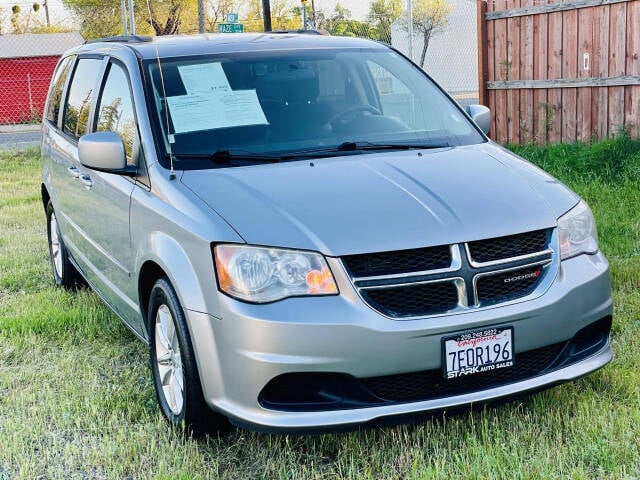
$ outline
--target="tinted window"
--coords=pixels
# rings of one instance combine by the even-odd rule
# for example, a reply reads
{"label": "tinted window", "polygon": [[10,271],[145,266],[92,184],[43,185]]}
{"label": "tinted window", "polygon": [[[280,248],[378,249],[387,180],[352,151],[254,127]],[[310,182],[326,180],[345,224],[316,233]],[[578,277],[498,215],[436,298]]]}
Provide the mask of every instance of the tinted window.
{"label": "tinted window", "polygon": [[47,110],[44,117],[55,124],[57,123],[58,115],[62,98],[63,89],[71,67],[73,57],[67,57],[61,61],[56,70],[52,79],[49,94],[49,102]]}
{"label": "tinted window", "polygon": [[118,64],[111,64],[109,72],[99,101],[96,131],[114,131],[123,139],[128,162],[134,161],[137,156],[135,151],[138,144],[138,136],[135,117],[127,75],[123,69]]}
{"label": "tinted window", "polygon": [[64,132],[78,138],[87,132],[87,127],[93,91],[100,73],[102,61],[101,59],[80,59],[74,73],[69,91],[64,117],[63,128]]}

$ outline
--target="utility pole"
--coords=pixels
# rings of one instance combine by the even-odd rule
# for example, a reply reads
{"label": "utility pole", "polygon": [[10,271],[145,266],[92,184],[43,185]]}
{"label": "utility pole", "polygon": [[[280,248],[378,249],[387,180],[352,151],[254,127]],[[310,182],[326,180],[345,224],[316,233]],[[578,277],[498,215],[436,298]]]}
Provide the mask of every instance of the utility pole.
{"label": "utility pole", "polygon": [[134,15],[133,0],[129,0],[129,11],[130,31],[131,35],[135,35],[136,34],[135,27],[135,20]]}
{"label": "utility pole", "polygon": [[204,9],[203,0],[198,0],[197,2],[198,16],[198,31],[200,34],[205,33],[205,16]]}
{"label": "utility pole", "polygon": [[123,31],[123,35],[126,36],[128,35],[127,16],[126,4],[126,0],[121,0],[121,11],[122,15]]}
{"label": "utility pole", "polygon": [[302,10],[302,15],[303,19],[302,28],[303,30],[307,30],[307,17],[306,0],[301,0]]}
{"label": "utility pole", "polygon": [[412,0],[407,0],[407,8],[408,34],[409,38],[408,49],[409,58],[413,61],[413,21],[412,4]]}
{"label": "utility pole", "polygon": [[263,12],[264,32],[268,32],[272,31],[271,18],[270,0],[262,0]]}
{"label": "utility pole", "polygon": [[50,27],[50,20],[48,4],[48,0],[44,0],[43,5],[45,10],[45,14],[47,27]]}

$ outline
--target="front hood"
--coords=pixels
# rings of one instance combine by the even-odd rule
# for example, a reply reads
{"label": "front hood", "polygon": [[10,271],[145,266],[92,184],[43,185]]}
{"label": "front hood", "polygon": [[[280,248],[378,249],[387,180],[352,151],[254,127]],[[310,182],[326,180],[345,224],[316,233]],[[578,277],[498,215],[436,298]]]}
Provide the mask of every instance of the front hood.
{"label": "front hood", "polygon": [[223,218],[250,244],[317,250],[331,256],[432,246],[496,237],[555,226],[558,217],[578,202],[576,195],[544,172],[489,143],[483,145],[437,150],[393,152],[347,156],[315,160],[232,168],[185,171],[181,181]]}

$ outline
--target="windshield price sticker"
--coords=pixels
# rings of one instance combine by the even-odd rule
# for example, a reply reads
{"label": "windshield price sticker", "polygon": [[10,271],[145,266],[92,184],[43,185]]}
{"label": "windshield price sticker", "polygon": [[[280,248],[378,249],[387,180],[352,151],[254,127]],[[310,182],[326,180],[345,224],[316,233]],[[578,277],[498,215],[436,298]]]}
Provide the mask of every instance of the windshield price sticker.
{"label": "windshield price sticker", "polygon": [[450,379],[462,377],[467,375],[491,371],[498,369],[514,366],[512,333],[513,329],[509,327],[501,329],[492,328],[461,334],[444,339],[444,358],[445,366],[443,370],[445,378]]}

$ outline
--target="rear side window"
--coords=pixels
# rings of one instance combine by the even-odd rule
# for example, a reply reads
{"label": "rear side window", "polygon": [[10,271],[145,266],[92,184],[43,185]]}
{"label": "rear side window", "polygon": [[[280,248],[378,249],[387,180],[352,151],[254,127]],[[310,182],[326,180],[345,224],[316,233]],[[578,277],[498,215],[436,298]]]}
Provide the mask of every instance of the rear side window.
{"label": "rear side window", "polygon": [[96,131],[113,131],[119,134],[124,144],[128,162],[135,163],[137,155],[138,135],[131,94],[127,75],[121,66],[112,63],[98,104],[98,113]]}
{"label": "rear side window", "polygon": [[62,99],[63,89],[71,67],[73,57],[67,57],[61,61],[61,62],[56,70],[52,79],[48,97],[49,101],[46,113],[44,118],[57,125],[58,116]]}
{"label": "rear side window", "polygon": [[78,138],[88,132],[87,128],[92,98],[102,66],[102,59],[80,59],[74,72],[70,87],[64,114],[63,131],[73,137]]}

